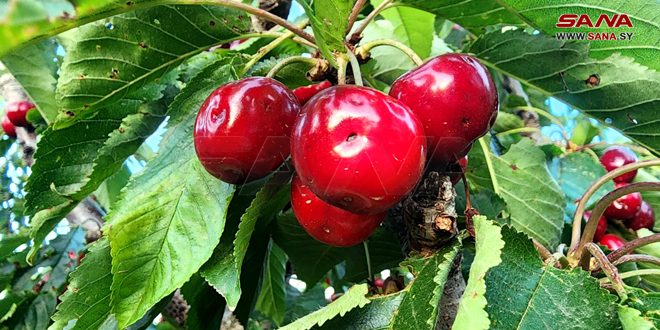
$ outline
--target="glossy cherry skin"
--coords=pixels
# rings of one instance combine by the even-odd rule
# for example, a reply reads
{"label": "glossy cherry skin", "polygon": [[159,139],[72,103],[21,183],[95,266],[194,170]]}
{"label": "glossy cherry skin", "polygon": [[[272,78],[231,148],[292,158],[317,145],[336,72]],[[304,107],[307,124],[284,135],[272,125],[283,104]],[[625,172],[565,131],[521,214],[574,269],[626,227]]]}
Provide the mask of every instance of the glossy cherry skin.
{"label": "glossy cherry skin", "polygon": [[[600,160],[601,163],[608,172],[628,164],[633,163],[638,161],[637,155],[633,151],[628,148],[616,146],[614,146],[605,150],[605,152],[601,155]],[[618,183],[629,183],[634,179],[637,173],[637,170],[635,170],[621,175],[614,178],[614,181]]]}
{"label": "glossy cherry skin", "polygon": [[625,226],[630,229],[634,230],[638,230],[642,228],[652,229],[654,225],[655,221],[655,217],[653,208],[646,201],[642,201],[640,208],[633,218],[625,222]]}
{"label": "glossy cherry skin", "polygon": [[7,116],[3,116],[2,121],[2,128],[3,130],[6,135],[12,138],[16,138],[16,136],[17,136],[15,127],[11,122]]}
{"label": "glossy cherry skin", "polygon": [[329,245],[341,247],[352,246],[364,241],[379,225],[385,217],[386,213],[371,215],[363,215],[355,214],[337,207],[331,205],[319,199],[297,175],[292,181],[291,196],[291,202],[293,211],[300,224],[310,236],[323,243]]}
{"label": "glossy cherry skin", "polygon": [[[605,211],[605,215],[607,218],[625,220],[632,219],[638,211],[640,209],[642,200],[640,192],[635,192],[621,197],[614,201]],[[614,187],[619,188],[627,185],[627,183],[616,183]]]}
{"label": "glossy cherry skin", "polygon": [[399,101],[371,88],[345,85],[332,87],[320,92],[305,105],[296,121],[292,135],[292,157],[296,171],[313,192],[324,201],[352,212],[364,214],[381,214],[405,197],[415,186],[423,174],[426,150],[426,141],[421,124],[411,111]]}
{"label": "glossy cherry skin", "polygon": [[194,130],[194,142],[197,156],[208,172],[225,182],[239,184],[263,177],[280,166],[289,154],[290,133],[295,119],[300,107],[295,97],[288,88],[273,79],[258,77],[251,77],[223,85],[213,91],[201,107],[196,119]]}
{"label": "glossy cherry skin", "polygon": [[[599,218],[599,219],[596,231],[593,238],[593,241],[596,242],[600,241],[602,237],[606,234],[607,228],[607,221],[605,216],[604,215]],[[588,211],[584,213],[584,221],[588,221],[591,215],[591,211]]]}
{"label": "glossy cherry skin", "polygon": [[605,234],[598,243],[605,246],[611,251],[617,250],[625,245],[625,241],[621,238],[618,236],[611,234]]}
{"label": "glossy cherry skin", "polygon": [[28,127],[29,123],[26,118],[27,112],[32,109],[36,106],[34,104],[28,101],[21,101],[17,102],[11,102],[6,105],[6,115],[14,126],[21,127]]}
{"label": "glossy cherry skin", "polygon": [[304,105],[310,99],[321,91],[328,88],[332,86],[332,85],[329,81],[325,80],[325,81],[318,83],[300,87],[293,89],[293,93],[297,98],[300,104]]}
{"label": "glossy cherry skin", "polygon": [[498,97],[496,88],[487,70],[475,58],[461,54],[446,54],[434,58],[398,78],[393,84],[389,94],[409,106],[423,124],[428,139],[429,162],[449,164],[466,155],[472,142],[485,134],[495,121],[498,110]]}

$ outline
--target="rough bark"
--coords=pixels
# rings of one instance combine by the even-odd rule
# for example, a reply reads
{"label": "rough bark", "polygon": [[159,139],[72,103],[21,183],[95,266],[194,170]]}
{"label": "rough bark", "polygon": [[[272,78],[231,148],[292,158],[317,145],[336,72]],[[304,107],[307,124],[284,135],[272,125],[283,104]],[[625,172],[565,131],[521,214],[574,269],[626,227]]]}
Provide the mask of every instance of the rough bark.
{"label": "rough bark", "polygon": [[462,256],[460,253],[455,260],[451,271],[445,284],[442,297],[438,309],[438,317],[436,321],[436,330],[447,330],[451,329],[457,314],[458,307],[463,293],[465,291],[466,283],[462,275],[460,266],[462,261]]}

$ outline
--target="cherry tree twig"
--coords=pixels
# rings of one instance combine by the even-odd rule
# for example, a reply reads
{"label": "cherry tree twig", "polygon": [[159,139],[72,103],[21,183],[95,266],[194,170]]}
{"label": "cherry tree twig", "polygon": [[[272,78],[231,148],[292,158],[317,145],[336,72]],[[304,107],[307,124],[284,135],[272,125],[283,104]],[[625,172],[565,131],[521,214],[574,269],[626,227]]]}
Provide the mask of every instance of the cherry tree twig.
{"label": "cherry tree twig", "polygon": [[613,264],[609,262],[607,258],[600,248],[594,243],[589,243],[584,246],[595,258],[598,262],[603,270],[603,271],[612,284],[614,289],[617,293],[621,299],[623,301],[627,299],[627,293],[626,293],[622,279],[619,274],[617,268]]}
{"label": "cherry tree twig", "polygon": [[658,242],[660,242],[660,232],[655,234],[644,237],[638,238],[628,242],[618,249],[610,253],[607,257],[610,262],[615,262],[630,252],[642,246]]}

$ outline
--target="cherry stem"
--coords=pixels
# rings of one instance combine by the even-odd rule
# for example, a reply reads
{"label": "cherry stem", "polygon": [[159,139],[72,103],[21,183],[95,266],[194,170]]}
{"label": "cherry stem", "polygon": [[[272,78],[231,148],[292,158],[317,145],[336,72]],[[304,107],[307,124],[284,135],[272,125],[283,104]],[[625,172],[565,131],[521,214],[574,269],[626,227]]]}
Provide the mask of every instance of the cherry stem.
{"label": "cherry stem", "polygon": [[301,28],[280,17],[269,12],[242,2],[233,0],[179,0],[173,2],[180,4],[199,4],[220,5],[220,6],[232,8],[244,11],[252,15],[257,16],[263,19],[274,23],[288,30],[294,34],[314,44],[317,44],[315,38]]}
{"label": "cherry stem", "polygon": [[[378,6],[374,8],[374,10],[370,13],[368,15],[361,23],[355,31],[355,32],[348,36],[347,37],[347,41],[352,40],[359,40],[362,34],[370,22],[374,20],[374,18],[384,10],[390,7],[390,3],[394,0],[383,0]],[[350,31],[351,26],[348,31]]]}
{"label": "cherry stem", "polygon": [[350,31],[355,23],[359,14],[364,6],[366,4],[367,0],[357,0],[355,4],[349,17],[349,18],[346,30],[346,34],[350,33]]}
{"label": "cherry stem", "polygon": [[612,252],[608,256],[608,260],[611,262],[615,262],[619,259],[622,258],[629,253],[642,246],[658,242],[660,242],[660,233],[655,234],[644,237],[641,237],[628,242],[618,249]]}
{"label": "cherry stem", "polygon": [[[575,260],[579,260],[580,265],[584,270],[588,270],[589,266],[589,258],[587,254],[583,254],[584,247],[593,240],[594,235],[597,229],[598,221],[603,214],[606,208],[619,198],[634,192],[651,191],[660,191],[660,182],[641,182],[639,183],[633,183],[616,189],[608,193],[602,198],[599,201],[593,209],[585,228],[584,232],[573,254]],[[580,226],[579,222],[576,226]]]}
{"label": "cherry stem", "polygon": [[374,275],[372,271],[372,269],[370,253],[367,241],[363,241],[363,245],[366,259],[368,275],[371,282],[374,283]]}
{"label": "cherry stem", "polygon": [[495,175],[494,165],[491,157],[492,155],[491,151],[484,137],[480,137],[478,141],[484,153],[484,156],[488,170],[491,176],[491,180],[493,187],[493,192],[499,195],[500,194],[500,190],[497,178]]}
{"label": "cherry stem", "polygon": [[553,257],[552,253],[543,245],[536,240],[532,238],[532,242],[537,251],[544,261],[548,259]]}
{"label": "cherry stem", "polygon": [[588,243],[585,247],[595,258],[603,270],[603,271],[609,280],[612,284],[614,289],[617,293],[623,302],[627,299],[627,294],[625,290],[623,281],[617,269],[613,264],[609,262],[607,258],[600,248],[594,243]]}
{"label": "cherry stem", "polygon": [[367,54],[374,48],[380,46],[390,46],[398,49],[404,53],[418,66],[423,64],[423,60],[410,48],[402,43],[394,40],[386,39],[377,39],[379,40],[374,40],[361,45],[356,51],[363,58],[368,58]]}
{"label": "cherry stem", "polygon": [[660,159],[654,159],[645,161],[632,163],[613,170],[600,178],[590,186],[580,199],[575,212],[573,220],[572,235],[570,250],[574,252],[577,248],[581,237],[581,222],[588,203],[590,199],[598,190],[602,186],[616,177],[631,171],[641,168],[660,165]]}
{"label": "cherry stem", "polygon": [[275,65],[267,74],[266,77],[270,78],[274,78],[278,72],[288,65],[298,62],[301,63],[306,63],[311,65],[315,65],[320,59],[306,57],[302,56],[293,56],[282,60]]}
{"label": "cherry stem", "polygon": [[339,54],[336,59],[336,60],[338,67],[338,75],[337,77],[338,81],[338,85],[344,85],[346,84],[347,74],[347,68],[349,60],[345,54]]}
{"label": "cherry stem", "polygon": [[497,138],[498,137],[503,136],[520,133],[527,133],[540,132],[540,129],[535,127],[521,127],[523,128],[518,128],[512,129],[502,132],[496,133]]}
{"label": "cherry stem", "polygon": [[294,35],[292,31],[288,31],[268,44],[262,47],[253,55],[252,55],[250,59],[246,64],[241,73],[241,76],[245,75],[253,66],[274,49],[286,40],[290,38]]}
{"label": "cherry stem", "polygon": [[363,86],[363,81],[362,77],[359,63],[356,57],[352,51],[347,47],[347,55],[352,69],[353,75],[355,82],[355,84],[359,86]]}
{"label": "cherry stem", "polygon": [[466,201],[466,205],[464,213],[466,217],[466,228],[471,237],[475,237],[475,231],[474,226],[472,220],[474,216],[478,214],[478,211],[472,207],[471,198],[468,182],[465,173],[461,167],[461,175],[464,187]]}
{"label": "cherry stem", "polygon": [[[619,274],[620,278],[623,279],[637,276],[650,275],[660,275],[660,269],[642,269],[640,270],[630,271]],[[603,279],[601,279],[601,282],[603,282]]]}
{"label": "cherry stem", "polygon": [[[658,265],[660,265],[660,258],[648,255],[642,254],[633,254],[629,255],[625,255],[616,260],[611,263],[616,266],[624,263],[631,262],[637,262],[648,263]],[[592,274],[596,274],[600,270],[600,266],[598,266],[592,270]],[[609,260],[609,254],[608,257]]]}

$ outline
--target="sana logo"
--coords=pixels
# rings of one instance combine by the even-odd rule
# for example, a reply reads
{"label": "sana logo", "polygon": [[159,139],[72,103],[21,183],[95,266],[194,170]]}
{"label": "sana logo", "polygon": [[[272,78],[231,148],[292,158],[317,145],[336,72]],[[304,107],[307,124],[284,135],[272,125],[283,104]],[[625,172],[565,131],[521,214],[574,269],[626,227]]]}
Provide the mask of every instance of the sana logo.
{"label": "sana logo", "polygon": [[604,26],[611,28],[627,27],[632,28],[633,24],[631,20],[627,14],[614,14],[610,16],[603,14],[594,19],[586,14],[563,14],[558,17],[556,25],[557,28],[578,28],[583,27],[598,28]]}

